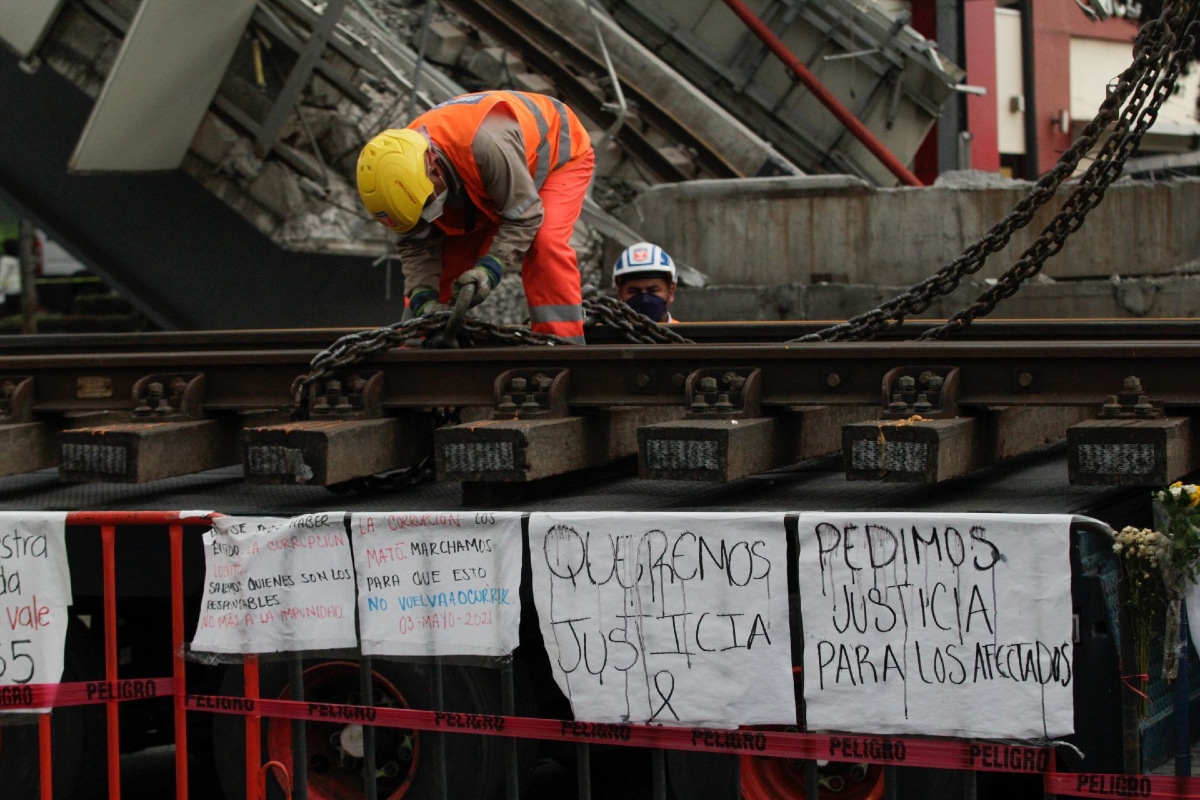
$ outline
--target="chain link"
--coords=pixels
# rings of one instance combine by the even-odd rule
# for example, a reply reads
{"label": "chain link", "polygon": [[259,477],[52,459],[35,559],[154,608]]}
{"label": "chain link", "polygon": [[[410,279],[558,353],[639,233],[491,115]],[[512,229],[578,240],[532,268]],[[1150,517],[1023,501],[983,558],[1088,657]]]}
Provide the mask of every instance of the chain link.
{"label": "chain link", "polygon": [[[1160,18],[1144,25],[1136,38],[1133,61],[1112,86],[1094,118],[1057,162],[1000,222],[953,260],[900,295],[848,321],[795,339],[790,342],[860,341],[902,325],[907,317],[924,313],[936,298],[954,291],[964,277],[981,269],[990,255],[1006,248],[1015,233],[1029,224],[1037,210],[1050,201],[1115,120],[1114,129],[1058,213],[1012,267],[971,305],[941,325],[926,331],[920,339],[938,339],[968,326],[975,318],[990,313],[1001,300],[1014,295],[1022,283],[1037,274],[1046,260],[1061,250],[1069,236],[1081,227],[1086,216],[1099,202],[1157,116],[1158,109],[1169,96],[1195,42],[1197,0],[1182,0],[1167,3]],[[1191,19],[1183,36],[1175,35]]]}
{"label": "chain link", "polygon": [[[427,482],[435,478],[436,470],[435,455],[431,452],[415,464],[407,468],[376,475],[366,476],[328,485],[327,490],[336,494],[354,493],[363,496],[372,495],[383,491],[404,489]],[[438,428],[447,425],[461,424],[461,409],[456,407],[434,410],[434,427]]]}
{"label": "chain link", "polygon": [[[309,373],[296,379],[291,389],[295,409],[293,419],[307,419],[307,396],[309,387],[331,373],[366,360],[378,353],[397,347],[422,347],[446,327],[452,313],[447,311],[392,324],[385,327],[345,335],[312,358]],[[651,344],[660,343],[694,343],[688,339],[638,313],[621,301],[607,296],[596,296],[583,302],[584,314],[591,320],[612,326],[623,333],[630,342]],[[498,325],[467,317],[463,322],[458,335],[459,346],[473,347],[485,342],[521,346],[570,346],[571,342],[555,335],[539,333],[522,326]]]}
{"label": "chain link", "polygon": [[617,298],[604,295],[599,295],[584,301],[584,310],[591,323],[599,323],[612,327],[624,334],[625,338],[631,343],[654,344],[671,343],[682,344],[694,342],[666,326],[658,324]]}
{"label": "chain link", "polygon": [[418,485],[432,480],[436,474],[434,454],[430,453],[419,462],[411,467],[387,473],[356,478],[346,481],[329,485],[325,488],[330,492],[339,495],[352,493],[362,496],[368,496],[385,491],[398,490]]}

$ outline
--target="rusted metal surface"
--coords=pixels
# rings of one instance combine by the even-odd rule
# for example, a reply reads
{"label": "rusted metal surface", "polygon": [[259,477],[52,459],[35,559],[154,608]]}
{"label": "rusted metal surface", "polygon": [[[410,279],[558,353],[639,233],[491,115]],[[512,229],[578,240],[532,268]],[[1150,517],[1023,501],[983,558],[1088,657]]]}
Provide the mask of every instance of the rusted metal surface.
{"label": "rusted metal surface", "polygon": [[[140,352],[158,353],[272,351],[294,350],[315,352],[359,328],[310,328],[269,330],[175,331],[124,333],[8,335],[3,338],[3,356],[46,354],[62,355],[135,353]],[[983,318],[956,335],[956,341],[1129,341],[1200,340],[1200,319],[1031,320],[1013,320]],[[683,333],[685,338],[701,344],[781,343],[827,327],[828,321],[777,320],[769,321],[686,322],[672,324],[669,329]],[[901,327],[877,332],[874,342],[914,340],[935,325],[927,321],[908,321]],[[587,329],[588,344],[629,344],[628,330],[603,324]]]}
{"label": "rusted metal surface", "polygon": [[[334,368],[305,384],[310,422],[383,420],[386,424],[282,429],[256,441],[259,467],[245,470],[252,481],[330,485],[417,465],[422,441],[415,427],[395,435],[380,433],[402,414],[416,415],[428,427],[458,409],[474,409],[475,424],[439,429],[436,455],[442,480],[528,482],[621,460],[638,453],[639,428],[685,417],[712,425],[676,424],[642,435],[640,471],[647,477],[727,481],[839,450],[843,424],[860,423],[848,433],[847,463],[860,451],[859,479],[940,481],[1062,438],[1067,426],[1091,418],[1185,417],[1200,408],[1200,388],[1191,377],[1200,360],[1200,340],[1148,338],[1111,344],[1069,339],[959,342],[771,343],[482,347],[434,351],[410,346],[382,348],[360,362]],[[296,382],[310,373],[315,351],[297,348],[291,335],[246,338],[242,351],[215,334],[211,350],[0,354],[0,386],[6,386],[5,463],[32,470],[54,463],[37,455],[53,429],[86,428],[62,436],[74,446],[61,457],[64,480],[145,481],[241,462],[238,431],[282,421],[243,422],[246,413],[293,414]],[[928,420],[884,432],[890,448],[935,448],[932,458],[913,470],[897,469],[903,459],[876,445],[878,425],[860,426],[865,417],[888,417],[890,405],[900,403],[886,422],[942,414],[941,427]],[[670,439],[720,454],[702,468],[649,451],[647,442]],[[1192,468],[1190,438],[1177,433],[1161,468],[1146,474],[1150,483]],[[483,459],[450,461],[442,442]],[[16,439],[16,424],[48,424]],[[114,419],[70,421],[81,414],[109,413]],[[229,430],[236,442],[228,457]]]}
{"label": "rusted metal surface", "polygon": [[716,365],[729,369],[761,369],[763,408],[793,405],[860,405],[878,402],[883,375],[895,367],[934,361],[956,366],[960,372],[959,404],[961,408],[1003,405],[1092,405],[1102,400],[1110,387],[1135,374],[1155,388],[1155,398],[1168,407],[1200,406],[1200,389],[1191,378],[1189,364],[1200,360],[1200,342],[1082,343],[882,343],[819,345],[699,345],[523,348],[518,352],[500,349],[439,352],[394,350],[380,356],[376,367],[405,376],[389,383],[383,406],[391,408],[431,405],[489,405],[494,377],[504,367],[568,368],[572,370],[571,407],[607,407],[620,404],[667,405],[685,402],[682,383],[690,373]]}
{"label": "rusted metal surface", "polygon": [[[369,366],[385,375],[381,404],[384,411],[435,406],[491,406],[496,378],[508,369],[571,370],[570,404],[572,408],[684,404],[686,376],[716,366],[730,370],[762,370],[761,406],[873,404],[879,402],[883,377],[894,368],[933,362],[955,366],[960,371],[959,406],[964,408],[994,405],[1098,405],[1131,375],[1153,389],[1154,402],[1169,408],[1200,407],[1200,388],[1191,377],[1200,360],[1200,340],[1108,342],[887,342],[826,344],[628,345],[573,347],[500,347],[437,351],[396,347],[373,357]],[[269,350],[122,353],[75,355],[0,355],[0,373],[33,377],[33,415],[127,408],[136,382],[151,372],[203,372],[206,376],[204,412],[292,407],[289,386],[313,358],[312,350]]]}
{"label": "rusted metal surface", "polygon": [[928,418],[952,418],[958,415],[958,397],[959,369],[955,367],[900,367],[888,371],[883,378],[883,408],[881,416],[888,419],[903,419],[915,414]]}

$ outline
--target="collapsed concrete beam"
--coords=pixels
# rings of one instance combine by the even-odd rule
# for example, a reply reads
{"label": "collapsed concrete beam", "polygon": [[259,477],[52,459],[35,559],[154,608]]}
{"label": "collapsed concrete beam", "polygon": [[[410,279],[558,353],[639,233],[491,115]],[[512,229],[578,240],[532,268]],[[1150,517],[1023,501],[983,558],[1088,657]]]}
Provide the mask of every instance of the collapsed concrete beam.
{"label": "collapsed concrete beam", "polygon": [[654,98],[659,107],[696,137],[704,141],[739,175],[744,177],[785,171],[799,174],[800,170],[784,158],[774,147],[677,72],[604,14],[592,15],[587,3],[579,0],[516,0],[516,4],[545,23],[601,64],[605,62],[596,33],[596,24],[600,26],[605,46],[622,82],[636,89],[645,97]]}
{"label": "collapsed concrete beam", "polygon": [[[814,285],[822,282],[867,287],[907,287],[928,277],[932,265],[944,264],[947,254],[963,252],[1028,193],[1028,185],[1004,180],[994,185],[929,187],[924,189],[875,189],[846,175],[691,182],[653,186],[616,212],[617,216],[676,257],[703,269],[715,285],[754,286]],[[1146,282],[1129,281],[1130,276],[1162,276],[1192,262],[1200,250],[1200,226],[1191,225],[1191,211],[1200,203],[1200,178],[1186,178],[1168,182],[1133,181],[1113,184],[1086,224],[1046,266],[1043,275],[1057,280],[1095,279],[1094,292],[1126,307],[1115,316],[1165,316],[1194,309]],[[1041,226],[1031,225],[1015,233],[1007,247],[992,255],[973,280],[999,277],[1039,235]],[[1071,190],[1063,187],[1039,214],[1048,217],[1060,210]],[[1129,219],[1145,220],[1136,237],[1129,236]],[[890,236],[859,235],[865,231],[890,231]],[[1045,291],[1042,283],[1033,282],[1024,289]],[[1048,300],[1043,316],[1050,316],[1055,300]],[[879,292],[875,303],[893,295]],[[1112,275],[1124,276],[1118,283],[1109,283]],[[973,298],[981,287],[974,287],[967,299]]]}

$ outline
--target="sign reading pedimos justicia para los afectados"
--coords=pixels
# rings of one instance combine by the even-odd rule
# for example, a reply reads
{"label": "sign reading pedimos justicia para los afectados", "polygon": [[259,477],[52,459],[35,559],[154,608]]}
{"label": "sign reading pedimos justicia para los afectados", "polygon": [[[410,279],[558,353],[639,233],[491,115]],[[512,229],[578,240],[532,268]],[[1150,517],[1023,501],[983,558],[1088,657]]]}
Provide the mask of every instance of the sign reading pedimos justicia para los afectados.
{"label": "sign reading pedimos justicia para los afectados", "polygon": [[804,639],[804,694],[808,729],[981,738],[1050,738],[1073,733],[1072,638],[1068,515],[866,513],[807,513],[799,515],[799,581]]}

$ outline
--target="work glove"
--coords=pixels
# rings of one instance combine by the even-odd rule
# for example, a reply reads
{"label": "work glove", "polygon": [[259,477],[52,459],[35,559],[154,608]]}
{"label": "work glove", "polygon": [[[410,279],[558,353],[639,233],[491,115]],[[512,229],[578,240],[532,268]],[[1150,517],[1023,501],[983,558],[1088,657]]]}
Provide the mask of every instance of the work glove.
{"label": "work glove", "polygon": [[453,283],[451,304],[455,303],[461,290],[467,285],[474,284],[476,288],[471,303],[472,307],[481,303],[489,296],[491,290],[499,284],[503,274],[503,267],[499,259],[491,255],[486,255],[476,261],[475,266],[461,274]]}
{"label": "work glove", "polygon": [[436,290],[426,287],[418,287],[409,296],[409,307],[415,317],[421,317],[449,310],[449,305],[440,302],[440,296]]}

